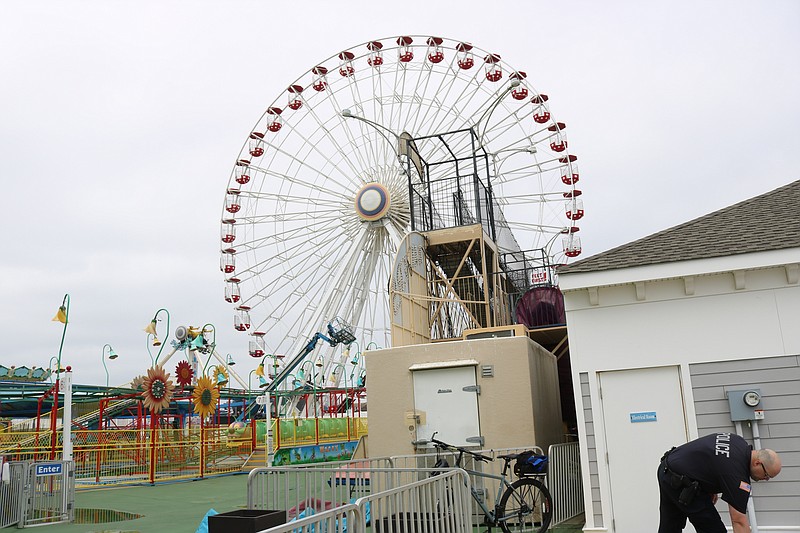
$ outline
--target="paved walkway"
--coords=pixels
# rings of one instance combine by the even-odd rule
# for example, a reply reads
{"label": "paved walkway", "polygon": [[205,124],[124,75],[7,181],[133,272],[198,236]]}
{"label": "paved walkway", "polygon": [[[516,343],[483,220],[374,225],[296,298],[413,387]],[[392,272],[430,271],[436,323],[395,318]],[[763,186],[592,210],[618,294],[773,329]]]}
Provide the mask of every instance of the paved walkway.
{"label": "paved walkway", "polygon": [[[39,531],[45,533],[194,533],[206,512],[212,508],[220,513],[245,508],[247,496],[246,485],[247,475],[231,475],[201,480],[151,486],[142,486],[111,488],[77,491],[75,509],[106,509],[144,515],[137,519],[113,522],[80,524],[76,523],[47,526]],[[581,531],[583,520],[578,518],[551,530],[556,533]]]}

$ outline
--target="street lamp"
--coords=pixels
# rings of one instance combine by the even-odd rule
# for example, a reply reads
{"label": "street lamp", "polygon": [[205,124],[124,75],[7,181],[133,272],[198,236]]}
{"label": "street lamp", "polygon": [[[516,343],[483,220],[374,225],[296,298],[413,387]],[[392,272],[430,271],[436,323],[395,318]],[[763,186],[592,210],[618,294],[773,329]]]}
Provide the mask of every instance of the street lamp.
{"label": "street lamp", "polygon": [[329,383],[330,385],[338,388],[339,383],[339,378],[342,372],[344,372],[345,382],[345,388],[347,388],[347,377],[345,369],[345,365],[341,363],[336,363],[333,368],[330,374],[329,379]]}
{"label": "street lamp", "polygon": [[[206,376],[206,371],[215,350],[216,338],[216,329],[214,325],[210,323],[206,323],[202,327],[197,335],[190,345],[190,351],[194,350],[198,350],[202,353],[207,352],[209,356],[203,368],[203,375]],[[207,343],[205,337],[206,332],[213,334],[211,343]],[[210,325],[210,329],[206,328]]]}
{"label": "street lamp", "polygon": [[170,328],[170,316],[168,310],[164,308],[160,308],[155,313],[152,320],[144,330],[147,333],[152,334],[154,338],[153,345],[156,346],[160,346],[159,351],[152,366],[158,365],[158,360],[165,345],[158,339],[156,327],[159,313],[163,311],[166,315],[166,331],[164,336],[164,340],[168,339]]}
{"label": "street lamp", "polygon": [[105,344],[102,349],[101,357],[101,361],[105,370],[106,376],[106,387],[108,390],[109,384],[109,374],[105,360],[105,355],[106,347],[108,347],[108,359],[112,360],[117,359],[118,355],[113,349],[110,344]]}
{"label": "street lamp", "polygon": [[[54,406],[58,398],[59,391],[63,386],[64,400],[62,426],[62,460],[72,460],[73,456],[72,451],[71,427],[72,425],[72,379],[71,368],[68,367],[64,379],[58,374],[55,384]],[[57,370],[61,368],[61,359],[64,341],[68,323],[69,323],[69,314],[70,298],[69,294],[65,294],[61,304],[55,316],[52,320],[64,324],[56,365]],[[53,449],[55,449],[56,435],[54,425],[53,429],[52,440]]]}
{"label": "street lamp", "polygon": [[62,303],[55,316],[52,320],[64,324],[63,328],[61,341],[57,358],[57,367],[56,365],[57,372],[61,367],[61,358],[64,341],[68,323],[69,321],[69,316],[70,298],[69,294],[65,294]]}
{"label": "street lamp", "polygon": [[60,366],[58,367],[55,366],[53,362],[57,360],[57,356],[54,356],[50,358],[49,365],[50,375],[51,381],[53,378],[53,376],[59,376],[57,375],[64,371],[64,368]]}
{"label": "street lamp", "polygon": [[151,336],[154,340],[158,340],[157,339],[152,333],[148,333],[147,337],[146,338],[146,345],[147,351],[151,361],[151,367],[154,367],[155,365],[154,359],[151,350]]}

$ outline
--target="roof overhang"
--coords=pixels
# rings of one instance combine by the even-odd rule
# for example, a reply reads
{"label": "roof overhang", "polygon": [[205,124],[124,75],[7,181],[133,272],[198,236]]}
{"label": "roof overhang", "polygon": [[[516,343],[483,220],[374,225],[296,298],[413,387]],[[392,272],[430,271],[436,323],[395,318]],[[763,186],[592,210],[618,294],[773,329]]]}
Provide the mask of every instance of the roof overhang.
{"label": "roof overhang", "polygon": [[559,288],[564,292],[579,290],[594,287],[610,286],[656,280],[708,275],[731,272],[780,267],[787,267],[787,278],[791,280],[793,272],[800,268],[800,248],[787,248],[785,249],[734,255],[721,257],[664,263],[592,272],[559,273]]}

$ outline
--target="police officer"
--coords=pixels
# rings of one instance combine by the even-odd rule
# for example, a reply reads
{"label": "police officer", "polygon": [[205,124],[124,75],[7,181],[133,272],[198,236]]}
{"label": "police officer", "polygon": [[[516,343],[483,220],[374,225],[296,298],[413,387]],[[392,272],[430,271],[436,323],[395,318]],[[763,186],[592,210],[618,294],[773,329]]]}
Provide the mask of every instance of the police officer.
{"label": "police officer", "polygon": [[676,533],[682,531],[688,518],[698,533],[725,533],[726,529],[715,507],[719,493],[728,506],[734,533],[750,533],[750,528],[746,513],[747,502],[751,492],[751,478],[758,481],[772,479],[781,471],[781,461],[777,453],[769,449],[755,450],[740,436],[732,433],[714,433],[689,442],[665,453],[658,468],[658,478],[660,493],[660,518],[659,533]]}

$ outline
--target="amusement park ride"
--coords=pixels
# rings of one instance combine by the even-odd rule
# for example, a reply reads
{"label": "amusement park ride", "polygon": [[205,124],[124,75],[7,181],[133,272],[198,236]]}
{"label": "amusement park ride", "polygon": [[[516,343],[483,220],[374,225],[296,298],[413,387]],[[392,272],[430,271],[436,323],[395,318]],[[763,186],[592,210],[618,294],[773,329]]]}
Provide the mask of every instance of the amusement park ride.
{"label": "amusement park ride", "polygon": [[[272,430],[275,452],[291,449],[276,462],[319,459],[326,449],[350,454],[366,429],[366,377],[361,356],[370,349],[461,338],[465,331],[519,323],[537,327],[538,301],[557,291],[554,268],[581,253],[578,222],[584,215],[576,156],[569,151],[564,124],[552,118],[547,95],[533,88],[526,73],[509,66],[500,56],[465,42],[426,36],[401,36],[367,42],[328,57],[287,85],[247,135],[229,178],[222,209],[220,268],[224,275],[224,299],[234,307],[233,327],[249,337],[249,356],[261,361],[255,371],[260,385],[255,389],[216,351],[215,326],[177,327],[167,356],[157,330],[161,308],[146,329],[149,345],[161,347],[147,375],[126,389],[111,389],[119,400],[105,403],[77,432],[116,427],[153,430],[145,439],[151,447],[150,460],[157,461],[156,442],[175,437],[191,459],[208,466],[208,456],[226,462],[219,449],[240,450],[248,465],[265,462],[257,453]],[[177,389],[162,369],[178,351],[185,353],[190,369],[176,367]],[[215,445],[196,456],[188,451],[197,441]],[[155,428],[169,428],[175,433],[155,438]],[[490,245],[478,246],[472,232]],[[200,355],[209,356],[201,369]],[[230,379],[240,387],[225,387]],[[207,373],[212,358],[218,363]]]}

